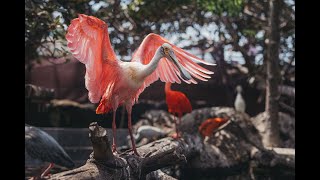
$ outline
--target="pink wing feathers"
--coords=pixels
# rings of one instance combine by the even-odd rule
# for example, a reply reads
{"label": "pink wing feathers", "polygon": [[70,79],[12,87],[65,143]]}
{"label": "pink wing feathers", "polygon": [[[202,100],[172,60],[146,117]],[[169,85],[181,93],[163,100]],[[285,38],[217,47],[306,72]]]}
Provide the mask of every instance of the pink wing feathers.
{"label": "pink wing feathers", "polygon": [[95,17],[79,14],[79,17],[71,21],[71,25],[69,26],[67,31],[66,38],[68,43],[68,47],[74,56],[81,62],[86,66],[85,84],[89,92],[89,100],[93,103],[97,103],[107,88],[107,86],[109,90],[113,84],[118,72],[118,63],[114,52],[111,46],[108,33],[107,24],[101,20]]}
{"label": "pink wing feathers", "polygon": [[[145,37],[143,41],[139,47],[133,55],[132,61],[140,62],[143,64],[147,64],[150,62],[156,51],[163,43],[167,43],[171,45],[175,53],[178,60],[185,69],[195,78],[206,82],[208,78],[212,78],[208,75],[214,73],[206,69],[196,63],[202,63],[208,65],[216,65],[203,60],[172,44],[167,40],[159,35],[152,33]],[[181,84],[181,80],[189,84],[191,83],[198,84],[193,78],[191,80],[187,81],[182,78],[178,69],[171,61],[165,58],[162,58],[159,63],[155,71],[145,79],[143,86],[139,90],[137,94],[136,101],[139,96],[144,90],[148,86],[160,78],[161,81],[166,82],[177,83]]]}

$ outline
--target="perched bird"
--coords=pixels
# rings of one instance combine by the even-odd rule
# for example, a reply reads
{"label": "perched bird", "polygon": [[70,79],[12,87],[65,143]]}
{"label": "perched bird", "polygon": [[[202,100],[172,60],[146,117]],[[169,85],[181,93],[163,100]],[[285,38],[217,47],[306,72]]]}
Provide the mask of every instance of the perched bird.
{"label": "perched bird", "polygon": [[212,135],[215,132],[225,127],[228,123],[228,119],[224,118],[216,117],[218,118],[210,118],[204,121],[199,127],[199,131],[203,137]]}
{"label": "perched bird", "polygon": [[239,84],[236,88],[237,94],[234,104],[236,111],[243,112],[244,114],[246,107],[246,105],[244,100],[241,94],[242,92],[242,88]]}
{"label": "perched bird", "polygon": [[[174,115],[174,121],[176,128],[176,135],[174,135],[174,137],[179,138],[180,136],[180,134],[176,125],[181,123],[181,118],[184,113],[189,113],[192,111],[192,107],[190,102],[188,98],[187,98],[185,94],[179,91],[175,91],[171,90],[171,83],[167,82],[165,85],[166,102],[168,107],[168,112]],[[176,116],[177,116],[179,120],[177,124],[175,117]]]}
{"label": "perched bird", "polygon": [[45,162],[49,162],[50,164],[46,170],[41,174],[41,178],[42,178],[48,174],[50,170],[54,165],[55,164],[65,167],[69,168],[73,168],[75,165],[71,158],[69,156],[53,137],[38,128],[25,124],[25,151],[31,158]]}
{"label": "perched bird", "polygon": [[115,117],[118,106],[124,104],[128,113],[128,128],[131,139],[132,147],[133,152],[138,155],[132,133],[131,115],[132,107],[138,99],[140,94],[151,84],[159,79],[164,82],[181,83],[181,80],[187,83],[198,83],[192,78],[194,77],[203,81],[207,80],[213,72],[206,69],[196,63],[202,63],[208,65],[214,65],[203,60],[177,47],[164,38],[159,35],[151,33],[145,37],[142,43],[134,53],[131,62],[125,62],[117,59],[116,55],[110,43],[107,24],[103,21],[95,17],[79,14],[78,18],[72,20],[66,34],[67,44],[70,51],[81,63],[85,64],[86,69],[85,80],[85,86],[89,92],[88,96],[91,103],[99,103],[95,113],[100,114],[107,113],[112,110],[113,112],[113,120],[112,124],[113,134],[113,143],[112,148],[113,152],[117,151],[115,138],[116,134],[116,128]]}
{"label": "perched bird", "polygon": [[149,141],[158,139],[162,137],[165,137],[167,133],[166,133],[159,128],[157,127],[146,125],[142,125],[144,126],[140,126],[137,130],[136,135],[134,135],[135,141],[138,142],[142,139],[145,138],[147,138]]}

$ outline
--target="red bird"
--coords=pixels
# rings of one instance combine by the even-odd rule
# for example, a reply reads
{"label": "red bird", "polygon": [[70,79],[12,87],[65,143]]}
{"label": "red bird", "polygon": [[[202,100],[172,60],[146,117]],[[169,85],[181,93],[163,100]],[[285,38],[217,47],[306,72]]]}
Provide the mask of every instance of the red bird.
{"label": "red bird", "polygon": [[171,90],[171,83],[166,83],[165,86],[166,101],[168,108],[168,112],[174,115],[174,121],[176,128],[176,136],[173,137],[179,138],[180,136],[180,135],[177,128],[177,123],[175,119],[175,116],[178,116],[179,121],[178,124],[182,123],[181,122],[181,118],[184,113],[189,113],[192,111],[192,107],[190,102],[188,98],[187,98],[185,94],[179,91],[175,91]]}
{"label": "red bird", "polygon": [[137,102],[140,95],[146,88],[159,79],[164,82],[179,83],[183,81],[187,83],[197,83],[193,77],[206,82],[213,72],[201,67],[198,63],[210,65],[214,65],[203,60],[170,43],[169,41],[159,35],[151,33],[145,37],[141,44],[132,56],[132,60],[129,62],[122,61],[118,59],[111,45],[109,37],[107,24],[103,21],[95,17],[80,14],[78,18],[72,20],[67,32],[66,37],[68,43],[68,47],[73,56],[86,66],[85,82],[86,89],[89,91],[88,98],[93,103],[100,103],[95,113],[102,114],[112,111],[113,115],[112,127],[113,131],[113,140],[112,151],[116,152],[116,142],[115,138],[116,134],[116,110],[121,105],[125,105],[128,115],[128,128],[131,139],[132,147],[133,152],[137,155],[132,129],[131,120],[132,106]]}
{"label": "red bird", "polygon": [[210,118],[204,121],[199,127],[199,131],[202,135],[203,137],[208,136],[209,136],[215,132],[216,131],[224,127],[223,125],[227,125],[226,122],[228,122],[228,119],[224,118],[219,118],[219,117],[217,118]]}

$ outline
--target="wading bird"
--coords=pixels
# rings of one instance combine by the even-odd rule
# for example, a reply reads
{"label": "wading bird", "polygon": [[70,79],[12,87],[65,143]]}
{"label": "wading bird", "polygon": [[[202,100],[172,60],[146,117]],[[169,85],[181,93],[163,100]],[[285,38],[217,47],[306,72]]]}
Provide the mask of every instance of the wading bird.
{"label": "wading bird", "polygon": [[[165,85],[166,102],[168,107],[168,112],[174,115],[174,121],[176,130],[176,134],[174,134],[173,138],[179,138],[180,136],[180,132],[178,131],[177,124],[180,124],[181,122],[181,118],[184,113],[189,113],[192,111],[192,107],[190,102],[188,98],[187,98],[185,94],[179,91],[175,91],[171,90],[171,83],[167,82]],[[179,121],[177,123],[176,119],[176,115],[177,116]]]}
{"label": "wading bird", "polygon": [[[38,128],[25,124],[25,151],[31,158],[45,162],[49,162],[50,164],[46,170],[41,174],[41,178],[43,178],[48,174],[50,170],[54,165],[55,164],[65,167],[69,168],[73,168],[75,165],[71,158],[68,155],[64,150],[53,137]],[[37,180],[37,177],[32,178]]]}
{"label": "wading bird", "polygon": [[224,118],[216,117],[218,118],[210,118],[204,121],[199,127],[199,131],[203,137],[212,135],[215,132],[225,127],[228,123],[228,119]]}
{"label": "wading bird", "polygon": [[144,126],[140,126],[137,130],[136,135],[134,135],[135,141],[138,142],[142,139],[145,138],[147,138],[149,142],[152,141],[156,140],[160,138],[165,137],[167,133],[166,133],[160,129],[160,128],[148,125],[142,125]]}
{"label": "wading bird", "polygon": [[236,111],[243,112],[244,114],[246,107],[246,105],[244,100],[241,94],[242,92],[242,88],[239,84],[236,88],[237,94],[234,104]]}
{"label": "wading bird", "polygon": [[151,33],[145,37],[142,43],[134,53],[131,62],[125,62],[117,59],[116,55],[110,43],[107,24],[103,21],[95,17],[79,14],[78,18],[72,20],[67,32],[66,36],[68,48],[72,53],[81,63],[85,64],[86,69],[85,80],[85,86],[89,92],[88,96],[91,103],[99,103],[95,113],[102,114],[113,110],[113,120],[112,124],[113,134],[113,140],[112,151],[116,152],[116,143],[115,139],[116,133],[116,125],[115,120],[116,111],[119,105],[124,105],[128,113],[128,128],[131,139],[132,147],[133,152],[138,155],[132,133],[131,116],[132,107],[137,100],[140,94],[152,83],[159,79],[164,82],[181,83],[181,80],[187,83],[198,83],[192,78],[194,77],[203,81],[207,80],[213,72],[206,69],[196,63],[202,63],[208,65],[214,65],[203,60],[177,47],[164,38],[159,35]]}

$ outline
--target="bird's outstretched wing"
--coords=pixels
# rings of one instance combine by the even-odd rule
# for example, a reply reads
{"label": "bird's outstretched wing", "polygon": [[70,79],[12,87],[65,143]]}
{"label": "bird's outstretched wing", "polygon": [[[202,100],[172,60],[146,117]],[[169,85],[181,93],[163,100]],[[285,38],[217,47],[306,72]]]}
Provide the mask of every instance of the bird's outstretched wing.
{"label": "bird's outstretched wing", "polygon": [[72,20],[70,25],[67,31],[66,38],[68,43],[68,47],[75,58],[76,58],[86,66],[85,85],[89,92],[89,100],[93,103],[97,103],[100,99],[104,92],[107,88],[116,78],[119,67],[117,58],[115,53],[111,46],[109,37],[107,24],[103,21],[95,17],[82,14],[80,13],[78,18]]}
{"label": "bird's outstretched wing", "polygon": [[[196,63],[202,63],[208,65],[216,65],[203,60],[174,45],[170,43],[167,39],[164,38],[159,35],[152,33],[145,37],[143,41],[133,55],[132,61],[139,62],[143,64],[148,64],[151,60],[156,52],[156,51],[163,43],[167,43],[171,45],[176,56],[181,65],[195,78],[206,82],[208,78],[212,78],[208,75],[213,74],[213,72],[206,69]],[[191,83],[198,84],[193,78],[187,81],[182,78],[178,69],[171,61],[164,57],[160,61],[155,71],[145,79],[143,86],[139,90],[136,99],[137,100],[141,92],[152,83],[159,79],[164,82],[178,83],[180,84],[182,80],[189,84]]]}

